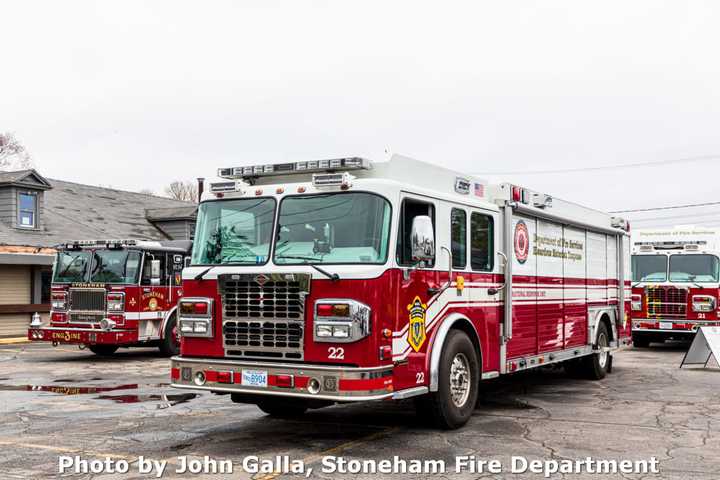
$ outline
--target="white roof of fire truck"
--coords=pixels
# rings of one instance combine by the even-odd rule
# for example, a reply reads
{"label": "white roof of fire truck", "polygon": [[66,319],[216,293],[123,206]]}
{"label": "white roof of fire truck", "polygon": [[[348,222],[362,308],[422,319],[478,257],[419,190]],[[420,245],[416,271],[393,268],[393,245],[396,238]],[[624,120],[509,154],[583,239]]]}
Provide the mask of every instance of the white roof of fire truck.
{"label": "white roof of fire truck", "polygon": [[203,196],[203,201],[218,198],[239,198],[273,194],[322,193],[337,189],[376,191],[392,188],[397,191],[409,191],[455,202],[466,203],[495,210],[509,201],[515,202],[529,212],[536,212],[546,218],[554,219],[562,223],[595,226],[622,234],[630,227],[625,220],[606,213],[508,183],[492,184],[477,176],[463,173],[400,155],[392,155],[389,161],[374,163],[364,158],[354,157],[222,168],[218,169],[218,176],[225,181],[211,183],[210,188]]}
{"label": "white roof of fire truck", "polygon": [[680,251],[687,253],[718,253],[720,249],[720,229],[710,227],[692,226],[677,226],[672,228],[660,229],[641,229],[633,231],[631,238],[633,253],[637,254],[648,253],[654,254],[666,252],[671,253],[680,253]]}
{"label": "white roof of fire truck", "polygon": [[58,248],[72,250],[87,248],[106,248],[110,249],[133,248],[145,250],[159,250],[186,253],[192,248],[192,242],[187,240],[178,240],[156,241],[128,239],[94,239],[92,240],[78,240],[66,242],[58,246]]}

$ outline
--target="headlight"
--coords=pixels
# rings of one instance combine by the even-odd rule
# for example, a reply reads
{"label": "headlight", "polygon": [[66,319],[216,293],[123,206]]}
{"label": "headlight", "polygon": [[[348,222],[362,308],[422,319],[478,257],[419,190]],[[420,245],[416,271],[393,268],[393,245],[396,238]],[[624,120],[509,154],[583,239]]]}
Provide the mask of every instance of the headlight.
{"label": "headlight", "polygon": [[692,307],[694,312],[713,312],[716,308],[716,300],[714,297],[707,295],[694,295],[692,298]]}
{"label": "headlight", "polygon": [[51,306],[52,310],[59,311],[65,311],[67,307],[67,292],[58,292],[56,293],[52,293],[51,298]]}
{"label": "headlight", "polygon": [[206,298],[185,298],[179,301],[178,310],[178,322],[180,335],[184,337],[200,337],[209,338],[213,337],[212,318],[212,312],[213,300]]}
{"label": "headlight", "polygon": [[347,343],[354,342],[368,336],[371,330],[371,308],[364,304],[350,299],[323,299],[316,302],[315,307],[314,330],[314,338],[316,342],[339,343]]}
{"label": "headlight", "polygon": [[123,312],[125,305],[125,293],[117,293],[113,292],[107,294],[107,312]]}
{"label": "headlight", "polygon": [[642,296],[638,294],[633,294],[631,297],[631,307],[633,311],[641,311],[642,309]]}

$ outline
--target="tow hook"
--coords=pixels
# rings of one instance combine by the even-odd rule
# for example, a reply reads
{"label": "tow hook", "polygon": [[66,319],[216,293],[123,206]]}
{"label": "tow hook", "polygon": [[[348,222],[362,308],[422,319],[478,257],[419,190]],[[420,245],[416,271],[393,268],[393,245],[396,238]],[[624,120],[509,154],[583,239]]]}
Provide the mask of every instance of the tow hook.
{"label": "tow hook", "polygon": [[81,344],[79,345],[78,346],[79,350],[83,350],[87,347],[86,346],[85,344]]}
{"label": "tow hook", "polygon": [[56,347],[60,344],[56,341],[53,341],[52,344],[53,347]]}

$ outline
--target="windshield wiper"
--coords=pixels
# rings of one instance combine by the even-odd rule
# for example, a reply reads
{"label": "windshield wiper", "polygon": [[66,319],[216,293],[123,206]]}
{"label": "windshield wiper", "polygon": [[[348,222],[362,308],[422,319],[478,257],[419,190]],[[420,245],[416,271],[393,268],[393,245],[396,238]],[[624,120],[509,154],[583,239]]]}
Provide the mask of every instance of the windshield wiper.
{"label": "windshield wiper", "polygon": [[279,259],[294,259],[305,260],[304,265],[307,265],[329,278],[334,282],[340,280],[339,274],[335,273],[331,273],[321,268],[316,265],[308,262],[318,259],[312,257],[296,256],[283,256]]}
{"label": "windshield wiper", "polygon": [[203,279],[203,278],[208,272],[214,268],[214,266],[212,266],[204,270],[195,276],[193,279],[198,281]]}

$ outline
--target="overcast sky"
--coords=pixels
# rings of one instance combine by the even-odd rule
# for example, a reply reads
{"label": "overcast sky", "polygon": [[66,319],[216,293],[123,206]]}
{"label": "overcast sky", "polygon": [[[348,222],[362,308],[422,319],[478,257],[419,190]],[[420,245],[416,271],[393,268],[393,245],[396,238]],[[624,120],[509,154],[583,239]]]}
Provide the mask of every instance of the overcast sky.
{"label": "overcast sky", "polygon": [[[149,188],[159,193],[170,180],[212,176],[218,166],[359,155],[382,161],[385,149],[491,178],[515,181],[563,198],[608,210],[720,201],[720,159],[654,166],[565,173],[489,175],[493,172],[544,171],[661,161],[720,154],[720,2],[664,1],[471,2],[367,1],[193,1],[46,1],[6,0],[1,7],[0,131],[11,131],[27,146],[40,172],[49,177],[134,190]],[[720,223],[717,207],[630,215],[636,226]]]}

